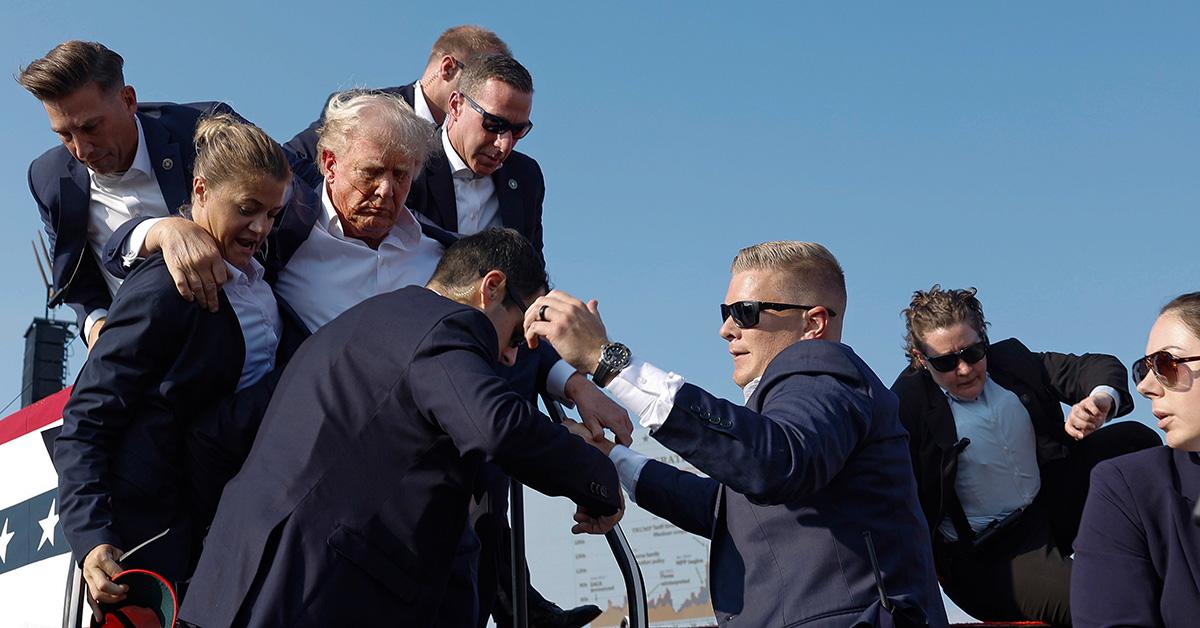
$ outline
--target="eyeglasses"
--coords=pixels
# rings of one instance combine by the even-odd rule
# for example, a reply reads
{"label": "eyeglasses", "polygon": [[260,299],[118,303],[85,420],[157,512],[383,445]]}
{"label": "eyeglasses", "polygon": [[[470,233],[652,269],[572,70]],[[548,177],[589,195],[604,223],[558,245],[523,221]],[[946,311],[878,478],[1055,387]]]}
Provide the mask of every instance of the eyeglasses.
{"label": "eyeglasses", "polygon": [[[819,306],[813,305],[804,305],[757,301],[741,301],[730,304],[720,304],[722,325],[726,319],[732,317],[737,328],[746,329],[753,328],[759,323],[761,310],[767,310],[780,311],[796,309],[811,309]],[[830,317],[834,317],[838,314],[831,308],[826,308]]]}
{"label": "eyeglasses", "polygon": [[530,120],[519,124],[511,122],[504,118],[488,112],[484,109],[470,97],[464,93],[459,92],[469,105],[473,109],[482,116],[482,128],[489,133],[502,134],[510,131],[514,140],[519,140],[526,136],[534,126]]}
{"label": "eyeglasses", "polygon": [[[526,312],[528,309],[523,300],[516,296],[506,281],[505,286],[506,297],[516,305],[522,313]],[[509,345],[510,348],[518,348],[525,340],[523,333],[523,326],[519,326],[510,340]]]}
{"label": "eyeglasses", "polygon": [[1173,388],[1179,383],[1180,365],[1184,363],[1200,360],[1200,356],[1184,357],[1177,357],[1166,351],[1158,351],[1138,359],[1130,366],[1135,385],[1141,383],[1152,370],[1158,382],[1167,388]]}
{"label": "eyeglasses", "polygon": [[955,352],[939,356],[931,357],[921,353],[926,362],[936,371],[945,373],[956,369],[960,360],[969,365],[975,364],[987,356],[988,344],[987,340],[982,340],[974,344]]}

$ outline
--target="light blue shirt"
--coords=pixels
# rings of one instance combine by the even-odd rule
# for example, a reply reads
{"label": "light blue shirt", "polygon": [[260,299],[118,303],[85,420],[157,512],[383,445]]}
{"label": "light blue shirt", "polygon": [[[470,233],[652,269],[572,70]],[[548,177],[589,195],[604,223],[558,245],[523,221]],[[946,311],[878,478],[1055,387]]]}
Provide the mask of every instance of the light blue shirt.
{"label": "light blue shirt", "polygon": [[[982,392],[976,400],[968,401],[946,394],[959,438],[970,439],[970,444],[959,454],[955,490],[972,529],[978,532],[995,520],[1001,519],[1031,503],[1040,489],[1040,476],[1036,453],[1036,439],[1030,415],[1014,393],[996,384],[990,377],[986,377]],[[939,527],[941,531],[950,541],[959,538],[948,516]]]}

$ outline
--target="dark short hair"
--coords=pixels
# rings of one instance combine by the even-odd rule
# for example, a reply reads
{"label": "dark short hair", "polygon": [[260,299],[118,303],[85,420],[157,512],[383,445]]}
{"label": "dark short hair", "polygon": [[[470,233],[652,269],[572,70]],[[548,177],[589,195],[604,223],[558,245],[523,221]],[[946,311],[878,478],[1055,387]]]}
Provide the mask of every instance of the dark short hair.
{"label": "dark short hair", "polygon": [[1170,313],[1176,315],[1196,338],[1200,339],[1200,292],[1192,292],[1179,295],[1161,309],[1161,314]]}
{"label": "dark short hair", "polygon": [[472,58],[470,62],[462,72],[458,84],[458,92],[476,97],[479,91],[488,80],[496,80],[506,84],[523,93],[533,94],[533,80],[527,69],[512,57],[504,54],[491,54]]}
{"label": "dark short hair", "polygon": [[504,273],[507,279],[507,286],[520,298],[526,300],[526,304],[541,292],[548,291],[549,280],[542,257],[526,238],[511,228],[493,227],[470,236],[463,237],[447,249],[436,268],[430,281],[451,291],[469,289],[491,270],[498,270]]}
{"label": "dark short hair", "polygon": [[924,353],[923,339],[930,331],[950,327],[960,323],[966,323],[976,332],[981,340],[987,340],[987,325],[982,306],[976,295],[976,288],[942,290],[939,284],[935,284],[927,291],[914,291],[909,307],[902,312],[906,322],[905,353],[913,368],[919,367],[920,361],[912,352]]}
{"label": "dark short hair", "polygon": [[20,70],[17,81],[40,101],[54,101],[67,96],[94,81],[103,92],[124,86],[123,67],[123,58],[100,43],[76,40],[70,40],[57,45],[43,57],[35,60]]}

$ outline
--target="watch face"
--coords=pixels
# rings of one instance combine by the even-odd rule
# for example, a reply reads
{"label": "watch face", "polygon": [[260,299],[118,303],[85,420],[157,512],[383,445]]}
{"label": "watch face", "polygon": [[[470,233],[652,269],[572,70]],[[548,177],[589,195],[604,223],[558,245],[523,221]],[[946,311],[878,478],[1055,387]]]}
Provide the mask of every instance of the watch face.
{"label": "watch face", "polygon": [[610,343],[603,348],[602,361],[608,364],[619,368],[625,366],[628,362],[630,358],[630,351],[625,345],[618,343]]}

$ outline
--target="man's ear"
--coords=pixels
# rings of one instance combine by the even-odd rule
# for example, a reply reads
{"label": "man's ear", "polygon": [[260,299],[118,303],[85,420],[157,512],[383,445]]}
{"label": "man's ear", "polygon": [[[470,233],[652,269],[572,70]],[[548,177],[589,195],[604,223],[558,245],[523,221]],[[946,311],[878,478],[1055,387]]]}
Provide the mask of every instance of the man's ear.
{"label": "man's ear", "polygon": [[830,312],[823,306],[816,306],[811,308],[805,313],[804,332],[802,338],[807,340],[824,338],[830,329]]}
{"label": "man's ear", "polygon": [[506,276],[502,271],[493,269],[484,275],[479,282],[480,303],[485,308],[494,302],[502,302],[505,297]]}
{"label": "man's ear", "polygon": [[333,179],[334,175],[334,169],[336,165],[336,155],[330,150],[324,148],[321,152],[319,159],[319,163],[321,172],[326,178]]}
{"label": "man's ear", "polygon": [[137,101],[135,89],[130,85],[125,85],[119,89],[118,97],[121,101],[124,108],[125,108],[131,116],[137,111]]}
{"label": "man's ear", "polygon": [[448,101],[447,110],[447,121],[456,120],[462,115],[462,110],[464,103],[461,93],[456,90],[451,93]]}
{"label": "man's ear", "polygon": [[438,67],[438,77],[443,81],[448,82],[456,78],[460,70],[454,56],[446,54],[442,58]]}

